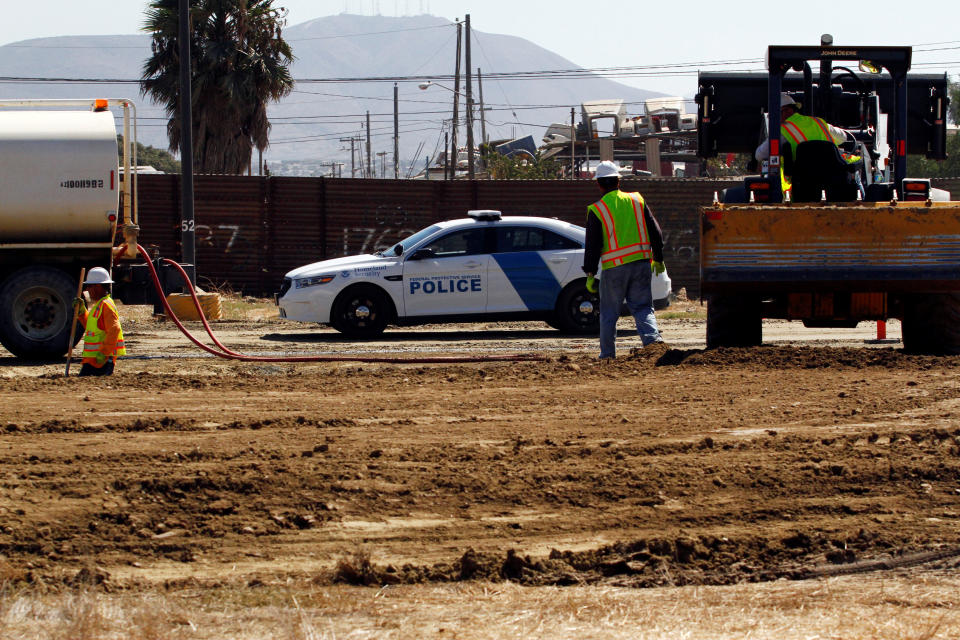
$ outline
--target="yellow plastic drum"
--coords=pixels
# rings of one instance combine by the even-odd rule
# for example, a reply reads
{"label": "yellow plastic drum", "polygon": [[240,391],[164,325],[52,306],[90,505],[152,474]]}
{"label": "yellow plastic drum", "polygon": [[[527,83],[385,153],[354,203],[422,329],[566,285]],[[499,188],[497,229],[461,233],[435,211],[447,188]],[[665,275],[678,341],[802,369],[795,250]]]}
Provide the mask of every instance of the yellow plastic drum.
{"label": "yellow plastic drum", "polygon": [[[190,295],[181,293],[172,293],[167,296],[167,301],[176,316],[182,321],[197,321],[201,319],[196,307]],[[209,320],[220,320],[223,316],[221,302],[219,294],[197,292],[197,297],[204,315]]]}

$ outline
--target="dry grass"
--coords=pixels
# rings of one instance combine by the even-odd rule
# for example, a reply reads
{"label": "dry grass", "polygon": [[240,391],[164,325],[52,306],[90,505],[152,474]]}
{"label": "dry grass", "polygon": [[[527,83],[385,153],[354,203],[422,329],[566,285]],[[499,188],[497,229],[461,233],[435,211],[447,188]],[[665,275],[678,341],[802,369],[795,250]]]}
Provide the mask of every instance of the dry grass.
{"label": "dry grass", "polygon": [[273,300],[241,296],[233,294],[226,296],[222,296],[221,301],[224,320],[247,321],[258,321],[274,319],[278,318],[278,309]]}
{"label": "dry grass", "polygon": [[509,583],[481,583],[373,588],[343,586],[317,587],[306,581],[174,592],[163,595],[116,595],[88,592],[57,596],[0,593],[0,637],[7,639],[138,639],[211,638],[378,639],[456,638],[462,640],[521,638],[631,639],[678,638],[810,640],[816,638],[924,640],[960,637],[960,577],[945,572],[847,577],[801,582],[783,581],[727,587],[692,587],[639,590],[608,587],[528,588]]}
{"label": "dry grass", "polygon": [[[214,291],[206,289],[206,291],[219,293],[221,297],[222,321],[245,322],[254,322],[277,319],[278,315],[277,307],[272,299],[250,297],[227,291]],[[154,320],[152,305],[125,305],[118,303],[118,309],[122,322],[148,322]]]}
{"label": "dry grass", "polygon": [[670,308],[666,310],[657,311],[655,314],[658,320],[684,319],[689,320],[706,321],[706,311],[705,307],[700,307],[686,306],[679,309]]}
{"label": "dry grass", "polygon": [[215,293],[220,296],[223,315],[223,320],[232,321],[258,321],[277,318],[279,313],[273,298],[258,298],[250,296],[245,296],[235,291],[228,285],[224,284],[218,286],[208,282],[203,285],[203,290],[209,293]]}
{"label": "dry grass", "polygon": [[377,584],[377,573],[372,563],[370,554],[364,550],[360,550],[340,558],[336,564],[333,577],[333,582],[357,586],[371,586]]}

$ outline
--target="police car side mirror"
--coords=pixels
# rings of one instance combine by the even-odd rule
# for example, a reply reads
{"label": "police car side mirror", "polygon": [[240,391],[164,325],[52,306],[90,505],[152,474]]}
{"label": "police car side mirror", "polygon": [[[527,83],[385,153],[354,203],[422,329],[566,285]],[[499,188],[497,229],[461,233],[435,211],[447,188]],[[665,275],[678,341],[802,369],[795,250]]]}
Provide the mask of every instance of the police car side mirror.
{"label": "police car side mirror", "polygon": [[428,259],[436,257],[435,252],[431,249],[427,248],[423,248],[415,251],[407,260],[419,260]]}
{"label": "police car side mirror", "polygon": [[401,244],[396,244],[393,250],[393,253],[397,256],[401,256],[403,252],[403,248]]}

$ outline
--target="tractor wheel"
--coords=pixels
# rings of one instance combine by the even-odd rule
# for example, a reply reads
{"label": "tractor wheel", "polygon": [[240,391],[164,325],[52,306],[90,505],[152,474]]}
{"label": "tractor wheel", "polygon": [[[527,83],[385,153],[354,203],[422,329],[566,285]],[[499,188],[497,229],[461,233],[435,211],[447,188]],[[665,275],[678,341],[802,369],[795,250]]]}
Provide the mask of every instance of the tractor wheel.
{"label": "tractor wheel", "polygon": [[911,353],[941,355],[960,355],[960,293],[914,295],[906,300],[902,328],[902,335],[905,351]]}
{"label": "tractor wheel", "polygon": [[708,298],[707,317],[707,349],[721,347],[744,347],[760,345],[762,341],[762,322],[760,300],[757,296],[733,295],[713,295]]}

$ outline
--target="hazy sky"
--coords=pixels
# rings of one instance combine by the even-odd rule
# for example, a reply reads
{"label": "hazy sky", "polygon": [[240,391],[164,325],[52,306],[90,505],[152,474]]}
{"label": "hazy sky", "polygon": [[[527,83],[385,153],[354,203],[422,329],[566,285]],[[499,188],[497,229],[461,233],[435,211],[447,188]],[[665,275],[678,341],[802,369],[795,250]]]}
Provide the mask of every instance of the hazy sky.
{"label": "hazy sky", "polygon": [[[696,63],[720,60],[742,61],[734,69],[760,68],[767,44],[818,44],[820,33],[831,33],[837,45],[914,45],[914,71],[948,72],[954,81],[960,73],[960,4],[953,0],[917,0],[906,3],[878,0],[860,3],[811,1],[806,3],[684,0],[652,2],[601,2],[562,0],[489,0],[477,1],[441,0],[275,0],[275,5],[289,8],[289,25],[343,12],[388,16],[427,13],[453,19],[470,13],[474,30],[520,36],[557,53],[585,68],[690,64],[673,71],[681,75],[667,75],[660,69],[653,75],[620,81],[668,94],[691,95],[696,92]],[[146,0],[43,0],[36,2],[6,0],[0,31],[0,45],[32,38],[65,35],[129,34],[139,32]],[[514,69],[483,69],[494,73]]]}

